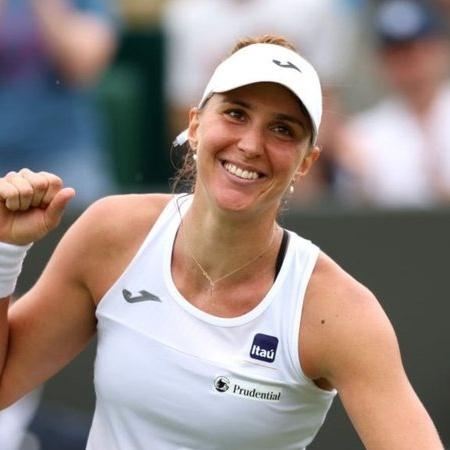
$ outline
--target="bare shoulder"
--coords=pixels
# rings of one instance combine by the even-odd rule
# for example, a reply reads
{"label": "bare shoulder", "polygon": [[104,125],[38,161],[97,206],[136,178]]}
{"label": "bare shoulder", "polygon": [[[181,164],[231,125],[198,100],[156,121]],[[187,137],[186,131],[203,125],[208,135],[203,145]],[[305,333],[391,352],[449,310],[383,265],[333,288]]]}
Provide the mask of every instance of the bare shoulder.
{"label": "bare shoulder", "polygon": [[305,300],[305,311],[308,315],[320,317],[319,324],[331,326],[337,325],[347,319],[355,319],[358,314],[372,314],[375,310],[379,310],[379,303],[371,291],[358,281],[342,268],[326,254],[321,253],[319,257],[311,278]]}
{"label": "bare shoulder", "polygon": [[116,195],[102,198],[91,205],[82,215],[78,221],[89,230],[90,234],[99,235],[104,236],[104,232],[109,236],[111,234],[118,238],[131,232],[148,232],[164,208],[172,197],[170,194],[129,194],[127,195]]}
{"label": "bare shoulder", "polygon": [[397,339],[389,320],[374,295],[325,255],[321,254],[311,280],[305,301],[300,334],[299,348],[303,371],[321,387],[327,389],[334,387],[339,393],[342,403],[365,447],[372,449],[409,449],[414,448],[443,449],[439,437],[431,420],[410,384],[403,367]]}
{"label": "bare shoulder", "polygon": [[385,345],[393,351],[397,352],[397,344],[395,334],[391,325],[379,302],[372,292],[344,270],[334,261],[325,254],[321,252],[311,278],[305,298],[301,328],[301,344],[300,348],[302,363],[305,373],[313,379],[325,378],[330,381],[334,379],[336,371],[345,370],[346,365],[351,366],[353,357],[360,358],[359,352],[377,351],[377,347]]}
{"label": "bare shoulder", "polygon": [[126,267],[137,251],[164,208],[173,196],[168,194],[131,194],[105,197],[92,204],[69,229],[60,245],[65,256],[74,261],[81,261],[72,269],[78,273],[78,277],[90,292],[95,302],[99,300]]}

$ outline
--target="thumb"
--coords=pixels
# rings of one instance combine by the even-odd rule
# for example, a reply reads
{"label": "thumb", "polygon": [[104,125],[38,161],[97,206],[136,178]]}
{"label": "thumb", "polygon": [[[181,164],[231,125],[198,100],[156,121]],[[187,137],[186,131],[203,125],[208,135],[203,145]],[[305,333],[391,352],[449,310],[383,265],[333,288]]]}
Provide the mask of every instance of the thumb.
{"label": "thumb", "polygon": [[45,210],[45,222],[48,230],[55,228],[59,223],[63,214],[65,208],[69,202],[75,195],[75,190],[72,188],[65,188],[56,193],[52,200]]}

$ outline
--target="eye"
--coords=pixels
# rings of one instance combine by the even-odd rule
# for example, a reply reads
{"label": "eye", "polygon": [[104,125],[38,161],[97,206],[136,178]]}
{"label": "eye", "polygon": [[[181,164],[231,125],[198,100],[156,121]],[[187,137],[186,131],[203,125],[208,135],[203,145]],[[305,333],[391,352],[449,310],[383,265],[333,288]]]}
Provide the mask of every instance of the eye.
{"label": "eye", "polygon": [[234,108],[233,109],[229,109],[225,111],[225,115],[234,120],[239,121],[243,120],[245,115],[245,113],[243,110]]}
{"label": "eye", "polygon": [[277,134],[287,137],[294,137],[295,133],[293,129],[289,126],[284,124],[277,124],[272,127],[272,131],[273,131]]}

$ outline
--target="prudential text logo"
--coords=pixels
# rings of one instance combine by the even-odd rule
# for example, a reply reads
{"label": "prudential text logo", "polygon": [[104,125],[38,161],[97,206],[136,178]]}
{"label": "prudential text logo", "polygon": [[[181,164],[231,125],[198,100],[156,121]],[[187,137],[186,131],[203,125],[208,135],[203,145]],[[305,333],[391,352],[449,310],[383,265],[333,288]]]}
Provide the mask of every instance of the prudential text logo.
{"label": "prudential text logo", "polygon": [[273,363],[275,359],[278,343],[279,342],[277,337],[272,336],[264,334],[259,333],[255,335],[250,351],[250,356],[251,358],[271,363]]}
{"label": "prudential text logo", "polygon": [[252,400],[270,402],[280,402],[282,395],[282,387],[272,384],[264,384],[257,382],[242,379],[232,376],[219,376],[215,378],[214,383],[215,390],[219,392],[222,395],[230,395]]}

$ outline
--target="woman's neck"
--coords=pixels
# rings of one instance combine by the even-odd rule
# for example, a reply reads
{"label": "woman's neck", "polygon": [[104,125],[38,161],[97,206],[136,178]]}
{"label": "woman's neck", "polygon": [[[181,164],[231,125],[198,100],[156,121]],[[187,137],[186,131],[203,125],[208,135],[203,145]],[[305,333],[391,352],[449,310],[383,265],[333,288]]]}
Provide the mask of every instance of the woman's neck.
{"label": "woman's neck", "polygon": [[274,215],[238,217],[234,214],[229,214],[210,208],[206,208],[194,199],[191,207],[182,220],[181,229],[178,238],[183,252],[205,271],[212,280],[217,280],[247,263],[250,267],[252,262],[270,253],[270,249],[275,247],[275,243],[280,234],[279,228],[276,223]]}

